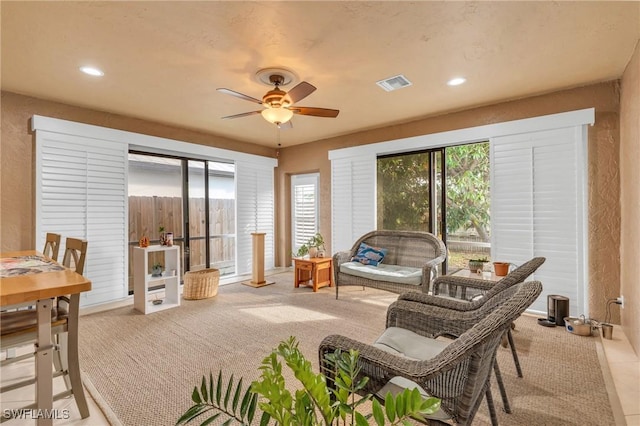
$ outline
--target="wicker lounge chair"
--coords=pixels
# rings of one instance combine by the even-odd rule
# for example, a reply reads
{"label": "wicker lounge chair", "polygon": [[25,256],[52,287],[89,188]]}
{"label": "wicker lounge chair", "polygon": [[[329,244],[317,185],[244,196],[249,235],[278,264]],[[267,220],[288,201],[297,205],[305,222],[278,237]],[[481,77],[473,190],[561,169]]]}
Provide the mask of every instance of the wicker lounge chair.
{"label": "wicker lounge chair", "polygon": [[[495,361],[497,348],[503,335],[517,317],[529,307],[542,291],[541,282],[533,281],[513,286],[492,299],[505,299],[499,307],[453,341],[444,343],[400,327],[388,327],[375,344],[366,344],[344,336],[332,335],[325,338],[320,344],[319,351],[321,369],[330,380],[333,375],[324,357],[338,349],[345,351],[352,349],[359,350],[358,362],[362,369],[361,374],[370,378],[361,394],[372,394],[384,401],[387,391],[398,392],[407,387],[418,387],[425,394],[441,399],[441,410],[429,419],[429,423],[439,424],[449,420],[458,424],[471,425],[484,395],[487,400],[493,424],[498,424],[490,390],[490,373]],[[413,322],[420,322],[421,318],[417,314]],[[419,303],[404,302],[420,307]],[[396,340],[388,335],[401,336]]]}
{"label": "wicker lounge chair", "polygon": [[[518,267],[498,282],[489,282],[485,280],[464,277],[448,276],[442,276],[435,279],[433,283],[433,295],[416,292],[409,292],[401,294],[397,300],[414,301],[446,309],[470,313],[467,320],[456,324],[448,331],[458,334],[471,327],[480,319],[484,317],[491,310],[481,309],[484,304],[493,297],[508,288],[523,281],[537,270],[545,261],[545,257],[536,257]],[[507,337],[512,353],[518,376],[523,377],[510,328],[507,333]],[[434,332],[447,331],[442,329],[433,329]],[[446,291],[447,295],[443,297],[441,294]],[[442,328],[447,320],[443,319]],[[388,324],[394,320],[388,318]],[[438,313],[432,313],[437,317]]]}
{"label": "wicker lounge chair", "polygon": [[[428,292],[431,280],[437,276],[437,266],[445,260],[447,254],[445,245],[441,240],[432,234],[426,232],[410,231],[377,230],[365,234],[355,243],[350,251],[342,251],[333,255],[334,277],[337,299],[340,286],[354,285],[375,288],[398,293],[414,290]],[[361,242],[371,246],[385,249],[387,252],[382,263],[378,266],[364,265],[351,259],[357,255]]]}

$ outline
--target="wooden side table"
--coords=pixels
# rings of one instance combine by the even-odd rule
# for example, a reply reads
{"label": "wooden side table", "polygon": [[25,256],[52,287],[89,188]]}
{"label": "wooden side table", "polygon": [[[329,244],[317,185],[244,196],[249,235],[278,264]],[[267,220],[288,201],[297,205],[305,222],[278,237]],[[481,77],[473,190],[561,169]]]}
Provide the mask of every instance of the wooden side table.
{"label": "wooden side table", "polygon": [[327,286],[332,287],[333,285],[333,265],[331,257],[324,257],[322,258],[315,258],[303,259],[295,258],[294,261],[295,270],[294,277],[294,287],[297,288],[301,284],[313,287],[313,292],[317,292],[318,288]]}

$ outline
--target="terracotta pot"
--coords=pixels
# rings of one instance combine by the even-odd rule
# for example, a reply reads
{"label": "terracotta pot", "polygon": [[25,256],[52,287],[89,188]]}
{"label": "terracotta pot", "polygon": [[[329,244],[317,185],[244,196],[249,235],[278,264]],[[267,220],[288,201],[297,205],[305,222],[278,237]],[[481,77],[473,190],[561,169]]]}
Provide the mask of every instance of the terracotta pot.
{"label": "terracotta pot", "polygon": [[493,262],[495,275],[498,276],[506,276],[509,272],[509,267],[510,263],[506,262]]}

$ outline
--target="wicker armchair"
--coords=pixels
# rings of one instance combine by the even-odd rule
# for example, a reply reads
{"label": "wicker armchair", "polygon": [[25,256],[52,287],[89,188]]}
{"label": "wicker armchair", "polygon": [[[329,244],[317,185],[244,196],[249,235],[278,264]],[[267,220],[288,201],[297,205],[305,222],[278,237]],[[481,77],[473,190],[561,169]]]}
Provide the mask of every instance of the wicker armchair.
{"label": "wicker armchair", "polygon": [[[417,290],[428,293],[431,280],[437,276],[437,266],[445,260],[447,255],[446,248],[443,242],[433,234],[417,231],[376,230],[365,234],[356,241],[350,251],[337,252],[333,257],[334,277],[337,299],[340,286],[354,285],[375,288],[397,293]],[[381,265],[377,267],[359,265],[361,270],[354,273],[349,267],[352,259],[357,253],[361,243],[365,243],[371,246],[384,248],[388,251]],[[414,271],[410,277],[398,275],[408,271]],[[385,275],[385,270],[388,266],[391,270],[389,276]]]}
{"label": "wicker armchair", "polygon": [[[464,321],[453,324],[448,323],[446,311],[434,310],[431,315],[435,317],[434,324],[439,321],[438,327],[444,327],[440,329],[434,327],[433,332],[439,332],[444,331],[459,334],[471,327],[493,309],[493,304],[483,307],[486,303],[506,289],[523,281],[537,270],[545,261],[545,257],[536,257],[518,267],[498,282],[491,282],[479,279],[451,276],[442,276],[435,279],[433,283],[433,290],[434,296],[418,292],[408,292],[400,295],[398,300],[413,301],[444,309],[469,313]],[[507,337],[511,350],[518,376],[523,376],[510,328],[507,332]],[[388,310],[387,326],[395,321],[392,310]],[[475,290],[475,295],[468,301],[467,297]],[[439,295],[446,290],[448,294],[444,297]],[[439,319],[440,311],[444,317]]]}
{"label": "wicker armchair", "polygon": [[[320,344],[319,351],[321,369],[331,381],[332,373],[324,355],[339,349],[345,351],[352,349],[360,351],[358,360],[362,374],[370,379],[361,394],[372,394],[383,401],[387,391],[398,392],[407,387],[418,387],[425,394],[441,399],[441,410],[429,419],[429,424],[440,424],[447,419],[459,424],[470,426],[484,395],[489,406],[493,424],[498,424],[490,390],[490,374],[502,336],[517,317],[529,307],[542,291],[541,282],[531,281],[513,287],[494,299],[507,298],[498,308],[448,344],[443,344],[431,338],[425,337],[408,329],[394,327],[388,328],[378,341],[387,333],[399,332],[412,338],[403,340],[413,346],[435,346],[435,350],[420,358],[418,353],[396,348],[389,349],[383,344],[365,344],[344,336],[332,335],[325,338]],[[420,306],[418,302],[409,304]]]}

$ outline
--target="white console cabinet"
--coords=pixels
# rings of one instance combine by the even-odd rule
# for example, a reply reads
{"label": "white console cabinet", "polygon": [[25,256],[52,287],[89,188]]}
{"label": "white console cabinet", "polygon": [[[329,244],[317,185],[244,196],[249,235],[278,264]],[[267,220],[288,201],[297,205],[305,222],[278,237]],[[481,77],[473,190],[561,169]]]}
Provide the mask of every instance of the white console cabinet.
{"label": "white console cabinet", "polygon": [[[138,247],[134,247],[133,263],[134,269],[134,308],[142,313],[146,314],[178,306],[180,305],[180,294],[179,290],[180,278],[180,253],[179,246],[175,245],[171,247],[167,246],[155,245],[144,248]],[[152,276],[150,266],[154,262],[149,258],[155,253],[163,253],[162,272],[161,276]],[[165,287],[164,291],[165,295],[164,300],[157,295],[163,290],[150,291],[149,288],[162,285],[163,283]],[[162,300],[161,304],[153,304],[154,300]]]}

